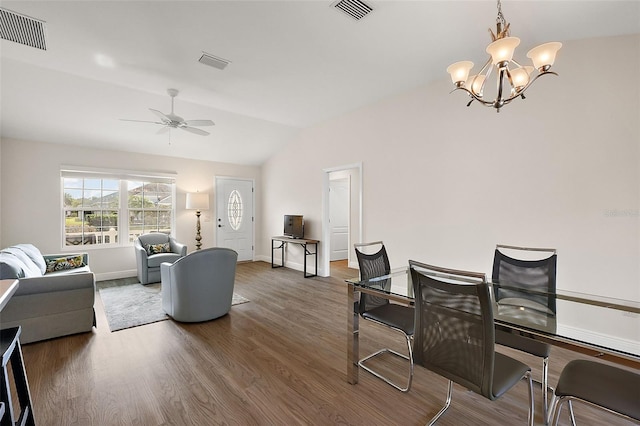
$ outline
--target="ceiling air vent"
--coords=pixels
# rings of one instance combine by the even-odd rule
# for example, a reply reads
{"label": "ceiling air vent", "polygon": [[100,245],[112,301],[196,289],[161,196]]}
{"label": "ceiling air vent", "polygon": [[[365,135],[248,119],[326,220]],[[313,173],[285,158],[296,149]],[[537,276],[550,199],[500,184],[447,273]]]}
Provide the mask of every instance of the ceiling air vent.
{"label": "ceiling air vent", "polygon": [[222,70],[230,63],[230,61],[211,55],[207,53],[203,52],[203,53],[199,60],[200,63]]}
{"label": "ceiling air vent", "polygon": [[46,51],[45,30],[45,22],[41,20],[35,19],[9,10],[4,8],[0,8],[0,36],[2,39],[41,49]]}
{"label": "ceiling air vent", "polygon": [[351,17],[356,20],[360,20],[368,14],[374,9],[365,3],[359,0],[341,0],[334,4],[334,7],[339,9]]}

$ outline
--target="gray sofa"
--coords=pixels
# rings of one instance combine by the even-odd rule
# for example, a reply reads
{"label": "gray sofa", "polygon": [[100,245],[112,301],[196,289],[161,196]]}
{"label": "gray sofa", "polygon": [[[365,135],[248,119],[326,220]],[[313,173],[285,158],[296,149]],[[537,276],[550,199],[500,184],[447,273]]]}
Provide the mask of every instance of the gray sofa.
{"label": "gray sofa", "polygon": [[0,250],[0,279],[19,279],[19,287],[0,314],[0,328],[22,326],[21,343],[28,343],[83,332],[91,331],[96,324],[94,307],[95,293],[95,277],[88,266],[88,253],[71,253],[42,255],[36,247],[30,244],[20,244]]}

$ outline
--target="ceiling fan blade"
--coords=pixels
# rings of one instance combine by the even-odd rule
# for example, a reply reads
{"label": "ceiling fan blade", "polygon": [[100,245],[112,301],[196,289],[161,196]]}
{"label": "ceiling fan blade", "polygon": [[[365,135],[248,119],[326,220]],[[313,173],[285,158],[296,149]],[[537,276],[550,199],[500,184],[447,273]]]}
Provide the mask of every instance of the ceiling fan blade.
{"label": "ceiling fan blade", "polygon": [[167,133],[170,129],[170,127],[166,126],[165,126],[161,128],[155,133],[158,134],[162,134]]}
{"label": "ceiling fan blade", "polygon": [[165,123],[152,121],[141,120],[123,119],[119,119],[122,121],[139,122],[145,123],[149,123],[156,124],[165,125]]}
{"label": "ceiling fan blade", "polygon": [[164,122],[162,123],[168,123],[172,121],[168,116],[161,112],[157,110],[149,108],[149,110],[155,114],[157,116]]}
{"label": "ceiling fan blade", "polygon": [[179,128],[188,132],[203,136],[206,136],[210,134],[210,133],[200,129],[191,127],[179,127]]}
{"label": "ceiling fan blade", "polygon": [[184,123],[189,126],[214,126],[215,124],[213,121],[209,120],[186,120]]}

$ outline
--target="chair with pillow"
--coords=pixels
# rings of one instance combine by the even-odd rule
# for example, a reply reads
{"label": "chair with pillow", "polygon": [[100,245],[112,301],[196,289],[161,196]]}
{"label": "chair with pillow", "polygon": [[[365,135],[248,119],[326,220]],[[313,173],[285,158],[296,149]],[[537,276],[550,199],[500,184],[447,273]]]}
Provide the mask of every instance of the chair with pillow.
{"label": "chair with pillow", "polygon": [[141,284],[146,284],[160,282],[161,278],[160,265],[164,262],[172,263],[179,259],[187,255],[187,246],[178,242],[169,235],[162,233],[147,233],[139,236],[134,242],[134,247],[136,256],[137,276]]}

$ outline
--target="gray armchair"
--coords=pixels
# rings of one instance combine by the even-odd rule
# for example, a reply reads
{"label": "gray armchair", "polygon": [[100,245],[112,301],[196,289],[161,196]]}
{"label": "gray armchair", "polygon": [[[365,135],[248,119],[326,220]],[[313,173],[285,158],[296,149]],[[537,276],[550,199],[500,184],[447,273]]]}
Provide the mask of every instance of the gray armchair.
{"label": "gray armchair", "polygon": [[185,322],[199,322],[215,319],[228,313],[232,304],[237,258],[238,254],[234,250],[216,247],[193,252],[172,264],[166,263],[161,264],[162,290],[162,304],[164,311],[176,321]]}
{"label": "gray armchair", "polygon": [[[145,284],[161,282],[160,264],[164,262],[174,262],[187,254],[187,246],[178,242],[173,238],[166,234],[162,233],[147,233],[139,236],[134,242],[134,247],[136,256],[137,276],[141,284]],[[151,245],[165,244],[169,243],[170,252],[162,252],[153,254],[149,254],[148,247]]]}

